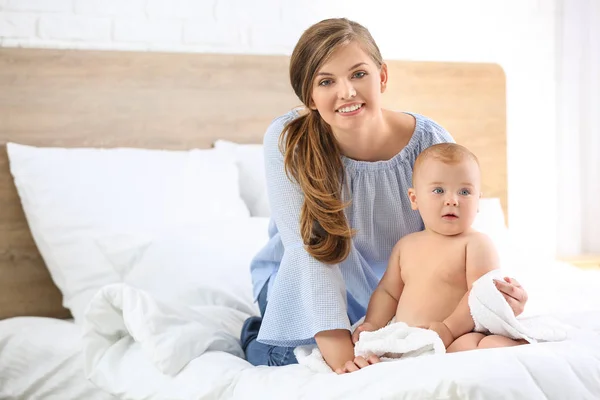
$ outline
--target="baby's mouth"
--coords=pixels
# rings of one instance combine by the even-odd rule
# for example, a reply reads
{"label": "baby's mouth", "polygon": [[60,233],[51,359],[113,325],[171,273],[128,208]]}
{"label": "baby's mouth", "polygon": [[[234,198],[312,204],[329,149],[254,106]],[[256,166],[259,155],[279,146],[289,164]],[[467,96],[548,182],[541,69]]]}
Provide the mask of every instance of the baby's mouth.
{"label": "baby's mouth", "polygon": [[455,214],[453,213],[443,214],[442,218],[450,220],[458,219],[458,216]]}

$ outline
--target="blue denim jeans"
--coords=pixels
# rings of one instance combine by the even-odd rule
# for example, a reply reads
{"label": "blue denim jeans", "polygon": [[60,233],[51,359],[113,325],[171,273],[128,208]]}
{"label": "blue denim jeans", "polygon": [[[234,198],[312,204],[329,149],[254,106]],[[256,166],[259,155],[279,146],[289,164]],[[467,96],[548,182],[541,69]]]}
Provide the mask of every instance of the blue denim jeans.
{"label": "blue denim jeans", "polygon": [[[246,356],[246,360],[253,365],[282,366],[292,364],[297,364],[297,360],[293,352],[294,347],[289,347],[273,346],[261,343],[256,340],[261,326],[262,317],[254,316],[249,318],[244,322],[241,333],[241,344]],[[267,303],[266,299],[268,288],[268,282],[265,284],[258,297],[259,308],[262,316],[264,316]]]}

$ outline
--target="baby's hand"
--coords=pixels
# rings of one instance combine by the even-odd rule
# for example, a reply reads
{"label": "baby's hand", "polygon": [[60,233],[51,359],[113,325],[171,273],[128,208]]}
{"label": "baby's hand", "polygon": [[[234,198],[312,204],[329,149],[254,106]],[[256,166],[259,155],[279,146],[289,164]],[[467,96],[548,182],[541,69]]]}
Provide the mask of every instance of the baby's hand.
{"label": "baby's hand", "polygon": [[433,322],[429,325],[428,329],[435,331],[439,336],[443,342],[446,349],[454,341],[454,337],[447,325],[442,322]]}
{"label": "baby's hand", "polygon": [[379,328],[375,327],[372,323],[366,322],[357,327],[355,331],[353,332],[352,337],[353,343],[357,343],[358,342],[360,333],[366,331],[374,331],[378,329]]}

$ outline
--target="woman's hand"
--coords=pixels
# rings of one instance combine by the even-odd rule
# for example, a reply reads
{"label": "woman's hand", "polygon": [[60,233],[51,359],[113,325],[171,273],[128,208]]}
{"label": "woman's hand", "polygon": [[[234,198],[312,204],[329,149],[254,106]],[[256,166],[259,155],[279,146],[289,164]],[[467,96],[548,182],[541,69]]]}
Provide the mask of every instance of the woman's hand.
{"label": "woman's hand", "polygon": [[330,330],[320,332],[315,335],[315,339],[324,359],[334,372],[338,374],[342,374],[356,371],[369,365],[380,362],[379,357],[372,355],[366,358],[354,356],[354,346],[349,330]]}
{"label": "woman's hand", "polygon": [[528,295],[524,288],[521,286],[517,280],[513,278],[505,277],[504,280],[493,280],[496,286],[512,309],[515,315],[516,316],[520,315],[524,310],[525,305],[528,299]]}
{"label": "woman's hand", "polygon": [[356,357],[352,360],[345,363],[343,367],[335,370],[336,374],[342,374],[356,371],[360,369],[376,363],[380,362],[379,356],[372,355],[366,358],[366,359],[360,356]]}

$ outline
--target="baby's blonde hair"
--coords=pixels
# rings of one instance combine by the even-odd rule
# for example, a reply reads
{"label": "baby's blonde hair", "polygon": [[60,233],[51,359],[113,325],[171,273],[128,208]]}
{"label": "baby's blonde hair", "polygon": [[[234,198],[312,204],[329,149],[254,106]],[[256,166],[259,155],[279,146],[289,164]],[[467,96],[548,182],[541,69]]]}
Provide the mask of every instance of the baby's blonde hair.
{"label": "baby's blonde hair", "polygon": [[464,146],[454,143],[441,143],[430,146],[420,153],[415,161],[413,168],[412,182],[414,187],[415,181],[415,177],[425,161],[431,159],[452,165],[457,164],[465,160],[471,160],[475,162],[479,168],[479,162],[477,157],[469,150]]}

